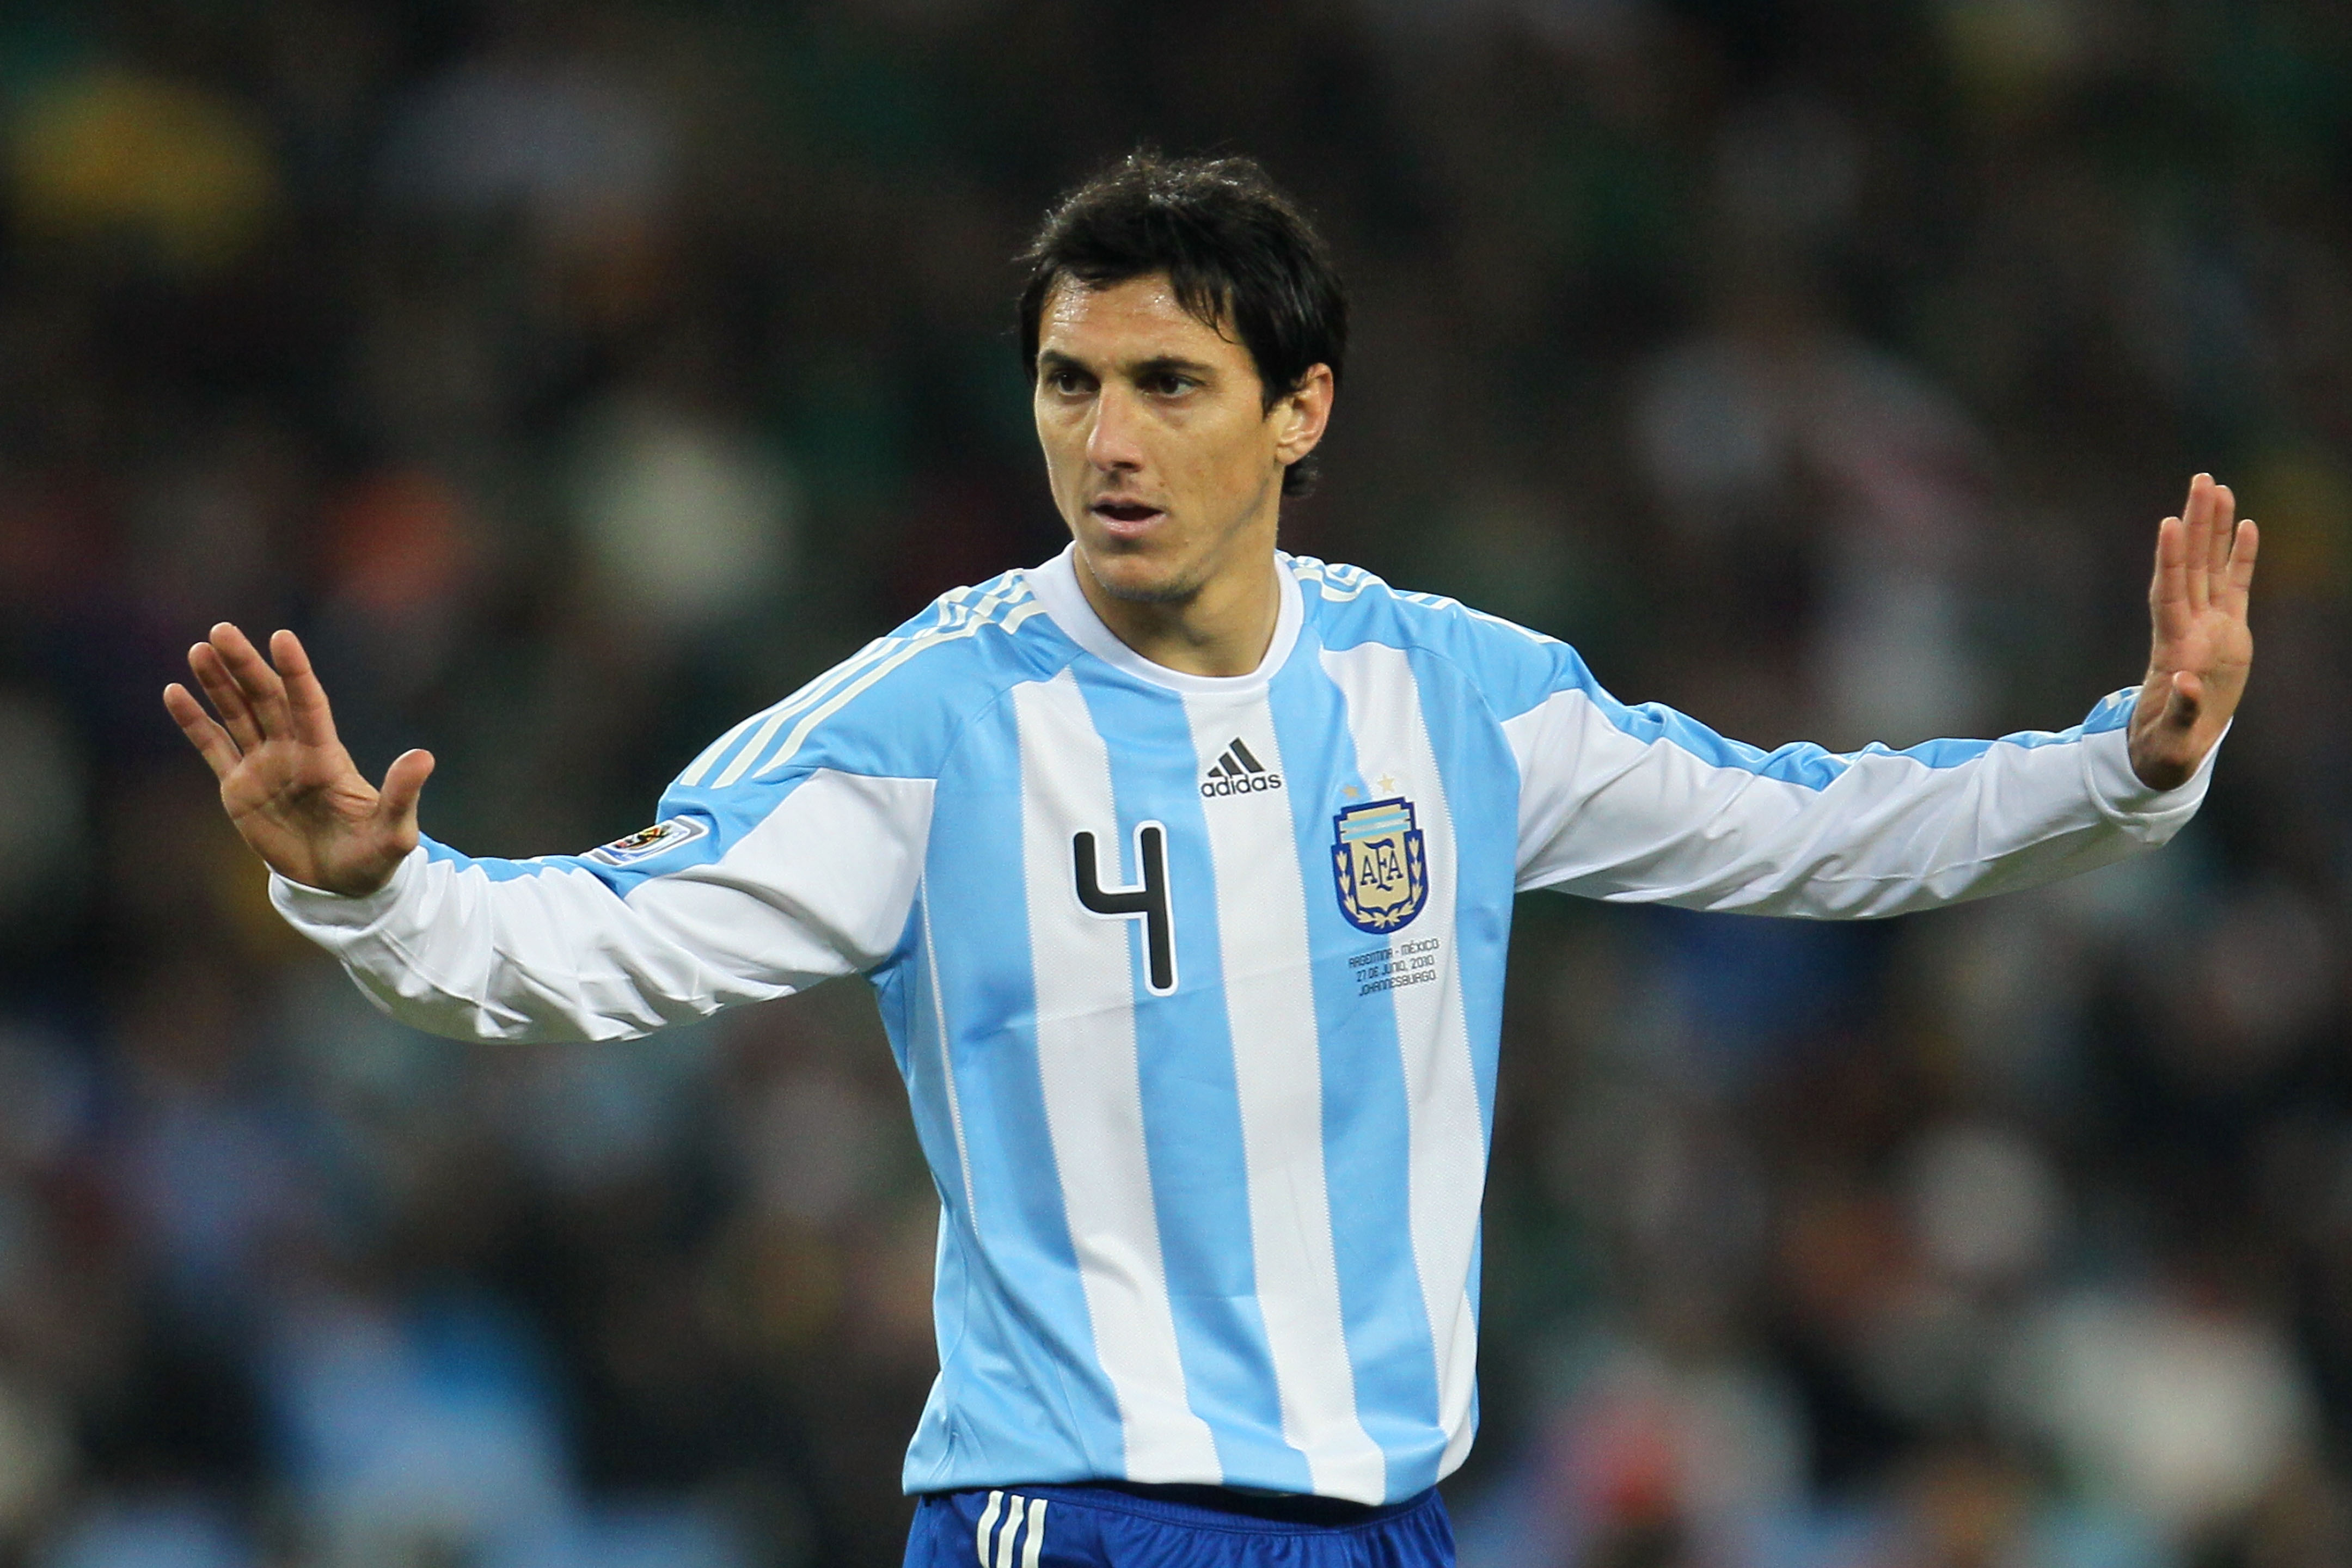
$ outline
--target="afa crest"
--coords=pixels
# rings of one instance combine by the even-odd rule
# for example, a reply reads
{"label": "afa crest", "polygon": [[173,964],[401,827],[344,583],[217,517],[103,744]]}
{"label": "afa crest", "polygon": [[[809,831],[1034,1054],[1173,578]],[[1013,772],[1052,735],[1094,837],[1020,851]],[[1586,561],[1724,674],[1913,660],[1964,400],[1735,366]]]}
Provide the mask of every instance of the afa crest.
{"label": "afa crest", "polygon": [[1420,912],[1428,895],[1425,852],[1413,805],[1408,799],[1398,797],[1349,807],[1335,816],[1334,873],[1340,910],[1352,925],[1370,933],[1385,934],[1404,927]]}

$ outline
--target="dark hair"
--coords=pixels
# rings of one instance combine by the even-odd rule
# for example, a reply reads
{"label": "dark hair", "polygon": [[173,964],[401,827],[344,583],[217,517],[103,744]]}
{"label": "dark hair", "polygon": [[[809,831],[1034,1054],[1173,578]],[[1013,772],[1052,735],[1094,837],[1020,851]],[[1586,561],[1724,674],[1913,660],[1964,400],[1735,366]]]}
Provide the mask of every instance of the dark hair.
{"label": "dark hair", "polygon": [[[1249,158],[1169,158],[1143,148],[1104,169],[1057,201],[1021,260],[1028,274],[1018,304],[1024,370],[1034,380],[1043,307],[1057,283],[1066,278],[1096,289],[1154,273],[1165,273],[1181,307],[1198,320],[1238,339],[1254,362],[1266,407],[1298,387],[1318,363],[1339,376],[1345,355],[1349,315],[1344,289],[1325,245],[1295,204]],[[1283,495],[1305,495],[1314,487],[1314,453],[1285,471]]]}

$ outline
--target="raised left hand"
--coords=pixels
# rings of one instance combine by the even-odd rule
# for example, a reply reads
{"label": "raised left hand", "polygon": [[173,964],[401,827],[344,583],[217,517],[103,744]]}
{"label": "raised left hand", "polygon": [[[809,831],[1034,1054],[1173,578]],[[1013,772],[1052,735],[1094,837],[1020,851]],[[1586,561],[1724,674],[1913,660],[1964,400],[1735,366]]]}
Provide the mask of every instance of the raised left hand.
{"label": "raised left hand", "polygon": [[2129,726],[2129,756],[2137,777],[2151,788],[2170,789],[2189,780],[2230,722],[2245,688],[2252,654],[2247,608],[2260,535],[2252,520],[2234,521],[2234,499],[2230,489],[2202,473],[2192,480],[2182,515],[2165,519],[2159,528],[2150,595],[2152,642],[2149,666]]}

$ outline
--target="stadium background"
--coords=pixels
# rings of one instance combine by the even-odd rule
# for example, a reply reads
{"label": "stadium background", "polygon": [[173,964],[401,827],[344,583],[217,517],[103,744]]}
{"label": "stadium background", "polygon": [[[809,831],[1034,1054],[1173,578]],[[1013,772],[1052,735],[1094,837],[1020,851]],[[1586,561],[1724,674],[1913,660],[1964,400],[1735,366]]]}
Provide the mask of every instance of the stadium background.
{"label": "stadium background", "polygon": [[2065,725],[2140,668],[2146,552],[2195,468],[2224,475],[2266,528],[2259,673],[2203,817],[2166,854],[2074,886],[1887,926],[1822,928],[1532,901],[1522,907],[1489,1208],[1482,1447],[1451,1487],[1470,1565],[2280,1568],[2352,1562],[2352,1089],[2345,1053],[2347,519],[2352,519],[2352,13],[2330,4],[2099,0],[1341,0],[1113,7],[1065,0],[395,4],[376,0],[11,0],[0,23],[0,1560],[46,1568],[767,1568],[897,1561],[897,1458],[933,1367],[926,1304],[935,1209],[868,999],[854,982],[624,1049],[468,1049],[394,1027],[282,930],[155,693],[213,619],[307,633],[363,767],[429,744],[428,830],[485,854],[573,850],[630,831],[696,745],[951,586],[1056,547],[1009,334],[1010,257],[1054,190],[1134,141],[1258,154],[1319,214],[1353,283],[1359,326],[1318,497],[1294,509],[1286,540],[1570,637],[1622,696],[1670,700],[1748,740],[1858,742]]}

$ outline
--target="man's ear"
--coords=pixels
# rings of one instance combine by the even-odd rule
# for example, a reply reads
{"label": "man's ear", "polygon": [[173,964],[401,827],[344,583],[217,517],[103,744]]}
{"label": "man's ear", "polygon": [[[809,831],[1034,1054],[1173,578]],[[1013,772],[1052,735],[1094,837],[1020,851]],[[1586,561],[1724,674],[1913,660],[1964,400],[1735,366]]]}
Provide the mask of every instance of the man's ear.
{"label": "man's ear", "polygon": [[1267,416],[1276,422],[1276,457],[1285,468],[1296,463],[1318,447],[1328,425],[1335,392],[1335,379],[1328,364],[1318,363],[1309,368],[1293,389],[1276,401]]}

